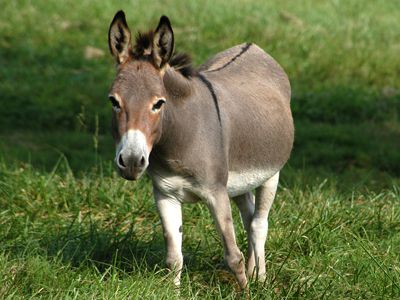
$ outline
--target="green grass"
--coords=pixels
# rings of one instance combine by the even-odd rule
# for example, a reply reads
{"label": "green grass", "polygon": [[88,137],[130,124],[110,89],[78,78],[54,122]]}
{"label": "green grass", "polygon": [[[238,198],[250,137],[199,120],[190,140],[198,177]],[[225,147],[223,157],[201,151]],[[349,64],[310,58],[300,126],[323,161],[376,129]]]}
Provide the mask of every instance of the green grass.
{"label": "green grass", "polygon": [[[2,98],[7,100],[7,108],[0,111],[0,127],[47,129],[50,123],[54,129],[75,129],[84,126],[93,128],[96,114],[100,119],[100,127],[103,132],[108,129],[110,107],[106,95],[114,74],[113,61],[108,52],[107,38],[108,26],[115,12],[122,8],[126,11],[129,24],[133,33],[155,27],[161,14],[166,14],[171,18],[175,32],[177,50],[191,52],[196,64],[201,64],[207,58],[221,50],[246,41],[257,43],[279,61],[290,77],[293,88],[293,108],[297,119],[301,118],[334,122],[356,122],[361,118],[380,121],[399,117],[400,99],[398,65],[400,65],[398,35],[400,31],[400,5],[397,0],[363,1],[260,1],[253,0],[211,1],[153,1],[150,6],[147,1],[131,1],[124,3],[105,1],[20,1],[6,1],[0,13],[0,66],[0,87]],[[97,47],[105,53],[100,58],[87,59],[84,54],[86,46]]]}
{"label": "green grass", "polygon": [[[88,172],[85,177],[77,178],[67,172],[41,173],[28,166],[11,168],[2,164],[0,181],[1,239],[0,258],[0,297],[84,298],[122,299],[128,296],[132,298],[177,298],[164,267],[164,250],[161,227],[153,202],[149,182],[145,179],[134,184],[123,180],[110,170]],[[251,284],[249,292],[256,299],[305,297],[335,299],[344,298],[353,299],[391,298],[400,297],[400,268],[399,264],[400,242],[400,189],[397,183],[379,192],[369,191],[342,190],[340,178],[313,179],[311,184],[306,174],[288,168],[284,173],[277,197],[270,216],[270,231],[267,246],[268,275],[265,284]],[[181,291],[182,298],[234,298],[239,295],[233,278],[222,264],[222,248],[206,207],[201,205],[189,205],[184,208],[184,246],[185,266]],[[240,224],[237,209],[233,209],[240,248],[246,249],[245,232]]]}
{"label": "green grass", "polygon": [[[229,1],[180,1],[176,0],[111,2],[107,1],[36,1],[21,0],[4,2],[0,11],[0,175],[0,299],[245,299],[248,295],[253,299],[400,299],[400,87],[399,64],[400,4],[395,0],[357,1],[314,1],[310,0],[280,1],[233,0]],[[247,296],[240,292],[223,262],[223,250],[207,209],[202,204],[184,206],[184,252],[185,262],[180,296],[171,284],[164,262],[165,253],[160,222],[152,198],[150,181],[145,178],[133,184],[116,176],[112,163],[114,146],[109,133],[110,107],[106,95],[114,75],[113,60],[108,54],[107,37],[108,27],[115,11],[125,9],[132,32],[155,27],[161,14],[167,14],[172,21],[178,50],[191,52],[196,65],[220,50],[246,41],[257,43],[279,61],[290,77],[293,89],[292,105],[296,127],[296,139],[291,159],[283,171],[277,196],[270,215],[270,228],[267,246],[267,278],[264,284],[251,283]],[[239,246],[245,252],[247,242],[237,210],[233,208]],[[93,58],[84,57],[87,46],[101,49],[104,54]]]}

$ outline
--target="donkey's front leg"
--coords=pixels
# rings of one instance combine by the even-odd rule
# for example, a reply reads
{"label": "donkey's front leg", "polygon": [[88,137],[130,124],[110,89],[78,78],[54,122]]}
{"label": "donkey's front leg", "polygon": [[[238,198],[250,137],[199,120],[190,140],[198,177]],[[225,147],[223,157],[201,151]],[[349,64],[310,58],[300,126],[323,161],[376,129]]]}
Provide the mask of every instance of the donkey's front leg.
{"label": "donkey's front leg", "polygon": [[174,274],[174,284],[178,286],[180,285],[180,279],[183,262],[183,258],[181,249],[182,241],[182,219],[181,202],[175,199],[162,195],[154,186],[154,194],[158,211],[161,219],[166,247],[167,253],[166,261],[167,267]]}
{"label": "donkey's front leg", "polygon": [[235,275],[236,279],[243,290],[247,285],[247,280],[245,272],[245,264],[244,257],[236,243],[235,233],[234,228],[229,197],[225,188],[219,188],[206,199],[209,208],[217,228],[221,236],[222,244],[223,242],[225,260],[229,267]]}

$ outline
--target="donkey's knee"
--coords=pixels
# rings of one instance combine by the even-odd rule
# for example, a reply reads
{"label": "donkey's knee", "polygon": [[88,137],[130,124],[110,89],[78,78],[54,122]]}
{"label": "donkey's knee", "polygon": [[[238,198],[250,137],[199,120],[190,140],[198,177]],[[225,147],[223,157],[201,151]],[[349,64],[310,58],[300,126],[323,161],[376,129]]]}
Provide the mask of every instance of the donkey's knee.
{"label": "donkey's knee", "polygon": [[256,246],[260,241],[265,243],[265,239],[263,242],[263,239],[267,237],[268,231],[268,220],[266,217],[265,219],[261,218],[254,218],[251,224],[250,231],[250,235],[251,241],[253,244],[253,246]]}

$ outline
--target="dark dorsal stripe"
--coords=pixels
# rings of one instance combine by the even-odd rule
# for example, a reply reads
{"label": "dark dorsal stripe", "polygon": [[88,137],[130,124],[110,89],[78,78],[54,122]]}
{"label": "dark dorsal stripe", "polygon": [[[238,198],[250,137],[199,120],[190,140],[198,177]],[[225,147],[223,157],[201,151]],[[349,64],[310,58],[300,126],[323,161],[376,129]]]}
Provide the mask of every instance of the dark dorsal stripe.
{"label": "dark dorsal stripe", "polygon": [[210,92],[214,102],[214,104],[216,108],[217,113],[220,126],[222,127],[220,112],[219,104],[218,103],[216,94],[213,87],[211,83],[203,74],[199,73],[197,75],[200,79],[206,86]]}
{"label": "dark dorsal stripe", "polygon": [[213,72],[218,71],[228,66],[229,65],[242,55],[249,49],[252,44],[253,43],[246,43],[242,48],[240,52],[229,61],[222,66],[216,69],[214,69],[206,72]]}

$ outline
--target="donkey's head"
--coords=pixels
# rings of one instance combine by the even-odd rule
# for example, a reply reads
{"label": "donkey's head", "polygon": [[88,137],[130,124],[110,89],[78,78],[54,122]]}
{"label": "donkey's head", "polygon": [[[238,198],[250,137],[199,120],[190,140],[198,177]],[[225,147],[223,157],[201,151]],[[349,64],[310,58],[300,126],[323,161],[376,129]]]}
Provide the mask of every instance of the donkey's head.
{"label": "donkey's head", "polygon": [[168,17],[162,16],[156,30],[143,35],[139,34],[136,40],[136,45],[132,48],[131,35],[123,11],[118,11],[111,23],[108,38],[110,51],[117,61],[117,74],[110,91],[109,96],[113,109],[112,126],[113,137],[116,144],[116,153],[115,162],[121,174],[125,179],[134,180],[140,177],[148,166],[150,153],[154,144],[160,139],[164,104],[166,103],[166,92],[163,81],[163,75],[165,67],[171,58],[173,52],[174,42],[173,32]]}

